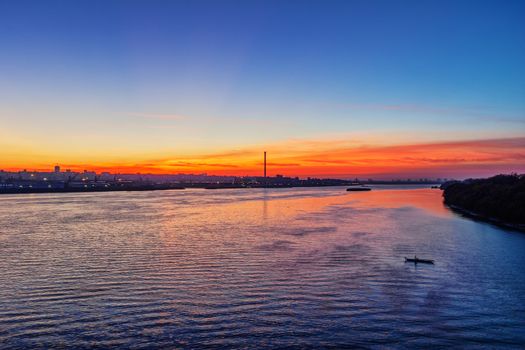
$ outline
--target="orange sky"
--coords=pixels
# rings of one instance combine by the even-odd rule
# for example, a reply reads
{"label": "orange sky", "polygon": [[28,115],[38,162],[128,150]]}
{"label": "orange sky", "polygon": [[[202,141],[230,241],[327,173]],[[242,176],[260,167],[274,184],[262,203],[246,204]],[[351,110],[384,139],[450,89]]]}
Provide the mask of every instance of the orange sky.
{"label": "orange sky", "polygon": [[[146,157],[122,161],[102,157],[101,161],[95,161],[83,163],[60,162],[61,167],[76,170],[84,169],[125,173],[205,173],[219,175],[262,175],[262,153],[265,149],[268,153],[268,175],[283,174],[289,176],[355,177],[394,178],[417,177],[453,177],[486,176],[499,173],[518,172],[525,172],[525,137],[508,138],[426,143],[405,143],[387,144],[379,142],[372,143],[344,140],[291,140],[272,144],[249,147],[217,153],[188,155],[180,154],[151,158]],[[28,164],[18,164],[14,158],[5,170],[17,170],[24,168],[39,170],[49,170],[53,164],[45,161],[34,160]]]}

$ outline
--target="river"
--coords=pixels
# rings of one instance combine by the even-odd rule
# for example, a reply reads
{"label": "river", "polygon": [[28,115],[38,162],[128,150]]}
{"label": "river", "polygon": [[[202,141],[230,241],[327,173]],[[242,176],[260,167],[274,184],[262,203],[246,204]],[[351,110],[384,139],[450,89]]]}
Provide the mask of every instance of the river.
{"label": "river", "polygon": [[[376,186],[371,192],[347,192],[342,188],[244,189],[90,193],[2,195],[0,199],[0,348],[98,347],[159,348],[242,347],[246,348],[323,347],[405,348],[409,347],[520,348],[525,342],[525,234],[460,217],[443,206],[440,190],[410,186]],[[404,257],[434,258],[435,265],[404,263]]]}

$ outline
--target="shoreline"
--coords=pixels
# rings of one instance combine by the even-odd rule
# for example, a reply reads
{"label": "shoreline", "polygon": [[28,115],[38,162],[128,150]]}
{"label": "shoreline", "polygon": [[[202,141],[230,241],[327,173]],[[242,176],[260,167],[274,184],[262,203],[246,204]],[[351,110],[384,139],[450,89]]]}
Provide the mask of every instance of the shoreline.
{"label": "shoreline", "polygon": [[474,220],[491,224],[496,226],[502,228],[518,231],[525,234],[525,225],[511,223],[502,221],[496,218],[487,216],[468,210],[456,205],[450,204],[443,202],[451,211],[455,212],[463,216]]}
{"label": "shoreline", "polygon": [[[102,187],[84,188],[80,187],[70,188],[17,188],[0,190],[0,196],[12,194],[31,194],[54,193],[83,193],[106,192],[132,192],[153,191],[174,190],[197,189],[215,190],[228,189],[253,189],[270,188],[274,189],[297,188],[309,188],[340,187],[347,187],[347,184],[337,185],[331,184],[323,185],[319,184],[313,185],[294,186],[284,185],[269,185],[265,186],[261,185],[248,186],[225,184],[215,184],[205,183],[187,184],[183,183],[178,185],[155,185],[133,186],[111,187]],[[413,183],[414,184],[383,183],[378,186],[421,186],[421,184]]]}
{"label": "shoreline", "polygon": [[120,192],[127,191],[134,192],[151,191],[174,190],[183,190],[187,188],[175,186],[171,187],[140,186],[142,187],[103,188],[44,188],[28,189],[26,188],[22,189],[4,190],[0,191],[0,195],[7,194],[30,194],[53,193],[82,193],[105,192]]}
{"label": "shoreline", "polygon": [[484,179],[469,179],[459,182],[454,182],[444,185],[443,197],[445,206],[446,204],[452,209],[468,217],[491,223],[500,227],[525,232],[525,208],[523,205],[523,200],[525,193],[525,175],[511,174],[509,175],[502,174]]}
{"label": "shoreline", "polygon": [[105,192],[133,192],[154,191],[175,190],[198,189],[212,190],[229,189],[250,189],[273,188],[301,188],[324,187],[343,187],[347,185],[335,185],[289,186],[284,186],[280,185],[276,186],[253,186],[231,185],[222,184],[217,185],[211,184],[181,184],[184,186],[161,186],[161,185],[122,187],[106,187],[80,188],[26,188],[18,189],[0,190],[0,196],[4,194],[30,194],[53,193],[82,193]]}

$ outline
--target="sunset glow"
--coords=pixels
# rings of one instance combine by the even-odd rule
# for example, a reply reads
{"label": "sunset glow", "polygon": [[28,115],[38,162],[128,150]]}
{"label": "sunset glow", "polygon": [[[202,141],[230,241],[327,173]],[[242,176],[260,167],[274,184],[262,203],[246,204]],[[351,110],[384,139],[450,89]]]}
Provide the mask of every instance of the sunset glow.
{"label": "sunset glow", "polygon": [[[142,2],[123,3],[109,1],[99,9],[86,3],[57,2],[54,6],[35,3],[30,8],[18,4],[0,5],[0,124],[1,170],[48,170],[58,163],[65,169],[106,171],[122,173],[204,173],[222,175],[261,175],[262,151],[269,151],[269,174],[297,176],[404,178],[436,177],[457,178],[484,176],[505,172],[525,172],[525,66],[525,29],[519,4],[479,6],[476,11],[462,2],[444,7],[437,3],[401,7],[387,1],[376,7],[357,2],[334,2],[331,7],[315,2],[301,12],[290,2],[262,2],[257,5],[207,2],[182,5],[174,1],[151,6]],[[447,16],[446,26],[439,16]]]}
{"label": "sunset glow", "polygon": [[[397,178],[410,177],[452,177],[483,176],[501,172],[524,172],[525,154],[525,138],[515,138],[386,145],[376,145],[342,140],[328,141],[297,140],[256,147],[248,147],[227,152],[190,155],[180,154],[170,157],[121,161],[109,158],[104,162],[84,163],[62,162],[63,167],[78,171],[86,169],[119,173],[205,173],[221,175],[262,175],[262,149],[267,150],[270,156],[268,164],[270,175],[281,174],[296,176],[351,177]],[[30,170],[48,170],[50,163],[34,163],[30,157],[22,163],[20,158],[5,169],[10,170],[17,170],[17,162],[30,165]]]}

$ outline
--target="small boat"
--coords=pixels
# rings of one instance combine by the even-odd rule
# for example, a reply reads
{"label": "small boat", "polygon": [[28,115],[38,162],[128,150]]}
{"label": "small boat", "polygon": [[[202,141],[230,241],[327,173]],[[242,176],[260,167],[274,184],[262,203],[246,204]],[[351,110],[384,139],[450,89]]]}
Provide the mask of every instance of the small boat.
{"label": "small boat", "polygon": [[426,259],[421,259],[416,257],[418,256],[414,256],[414,258],[409,258],[405,257],[405,263],[408,262],[412,262],[416,264],[419,263],[430,264],[434,264],[434,260]]}
{"label": "small boat", "polygon": [[371,191],[371,188],[365,187],[351,187],[346,189],[348,190],[346,191]]}

